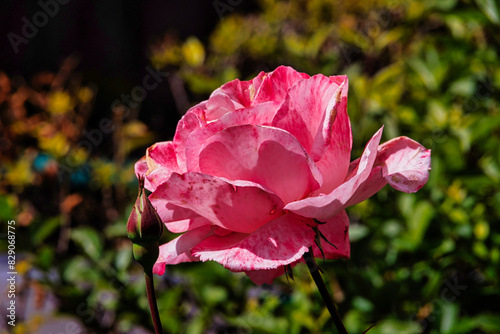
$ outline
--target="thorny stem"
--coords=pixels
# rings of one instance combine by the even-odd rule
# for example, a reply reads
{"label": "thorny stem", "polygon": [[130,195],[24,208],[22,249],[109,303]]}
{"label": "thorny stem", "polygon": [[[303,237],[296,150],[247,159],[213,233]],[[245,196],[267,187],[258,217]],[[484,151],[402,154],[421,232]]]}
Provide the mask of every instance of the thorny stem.
{"label": "thorny stem", "polygon": [[326,306],[330,313],[335,325],[337,329],[340,334],[348,334],[348,333],[343,323],[333,300],[327,289],[327,288],[321,276],[318,265],[316,263],[312,249],[312,247],[310,247],[308,252],[305,253],[303,257],[307,265],[313,279],[319,291]]}
{"label": "thorny stem", "polygon": [[156,299],[153,279],[153,275],[151,271],[147,272],[145,270],[145,275],[146,285],[148,300],[149,305],[156,334],[163,334],[162,326],[161,323],[158,310]]}

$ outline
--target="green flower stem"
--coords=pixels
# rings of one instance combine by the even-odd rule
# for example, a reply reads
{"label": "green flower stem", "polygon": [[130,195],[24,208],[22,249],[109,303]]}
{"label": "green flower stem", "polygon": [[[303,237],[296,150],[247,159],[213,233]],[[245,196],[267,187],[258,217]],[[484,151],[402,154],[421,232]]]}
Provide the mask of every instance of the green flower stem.
{"label": "green flower stem", "polygon": [[163,332],[156,300],[152,271],[146,272],[145,270],[145,275],[146,285],[148,300],[149,305],[156,334],[163,334]]}
{"label": "green flower stem", "polygon": [[348,333],[343,323],[333,300],[327,289],[327,288],[321,276],[318,265],[316,263],[313,252],[312,247],[310,247],[308,252],[305,253],[303,257],[307,265],[313,279],[320,293],[325,304],[330,313],[335,325],[337,329],[340,334],[348,334]]}

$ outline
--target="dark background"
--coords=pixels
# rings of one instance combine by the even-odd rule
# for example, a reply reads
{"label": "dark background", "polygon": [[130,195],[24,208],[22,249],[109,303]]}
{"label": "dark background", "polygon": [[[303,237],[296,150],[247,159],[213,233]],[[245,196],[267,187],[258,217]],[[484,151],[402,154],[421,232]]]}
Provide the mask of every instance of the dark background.
{"label": "dark background", "polygon": [[[26,1],[3,0],[0,5],[0,70],[12,77],[21,76],[27,79],[42,71],[56,72],[67,57],[76,56],[79,62],[76,72],[83,74],[84,83],[97,84],[99,89],[95,104],[95,111],[89,125],[94,126],[96,122],[110,113],[110,103],[124,93],[129,93],[134,86],[140,84],[146,73],[145,67],[149,65],[150,45],[160,42],[165,32],[170,32],[182,40],[191,35],[197,36],[201,41],[206,42],[210,33],[220,19],[211,1],[84,1],[72,0],[63,5],[53,0],[40,2],[58,5],[57,13],[39,28],[35,36],[18,45],[19,52],[16,53],[7,36],[11,32],[23,38],[24,17],[33,23],[34,15],[43,10],[38,1]],[[153,130],[165,139],[173,135],[176,121],[185,110],[177,110],[168,85],[164,84],[148,94],[147,98],[143,101],[139,118],[151,124]],[[233,11],[243,13],[256,9],[252,1],[244,1]]]}

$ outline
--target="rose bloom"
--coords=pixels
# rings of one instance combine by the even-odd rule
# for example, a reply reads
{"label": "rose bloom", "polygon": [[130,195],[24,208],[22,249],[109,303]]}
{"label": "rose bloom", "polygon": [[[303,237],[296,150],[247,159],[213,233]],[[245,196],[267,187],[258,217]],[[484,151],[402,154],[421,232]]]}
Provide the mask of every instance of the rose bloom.
{"label": "rose bloom", "polygon": [[214,91],[209,99],[191,108],[179,122],[173,140],[154,144],[136,164],[136,173],[146,178],[146,188],[152,192],[150,199],[168,230],[182,235],[160,247],[160,254],[154,267],[154,273],[162,275],[166,264],[177,264],[182,262],[214,260],[233,272],[244,272],[257,284],[270,283],[284,272],[284,266],[297,264],[312,245],[315,257],[324,257],[315,243],[315,227],[327,241],[321,243],[325,259],[348,258],[350,253],[349,234],[349,220],[344,208],[367,199],[389,183],[395,189],[409,193],[417,191],[427,182],[430,168],[430,151],[408,137],[399,137],[379,145],[383,128],[377,131],[368,142],[361,157],[351,162],[352,134],[347,109],[348,80],[346,76],[307,75],[288,67],[282,66],[269,73],[262,72],[250,81],[233,80]]}

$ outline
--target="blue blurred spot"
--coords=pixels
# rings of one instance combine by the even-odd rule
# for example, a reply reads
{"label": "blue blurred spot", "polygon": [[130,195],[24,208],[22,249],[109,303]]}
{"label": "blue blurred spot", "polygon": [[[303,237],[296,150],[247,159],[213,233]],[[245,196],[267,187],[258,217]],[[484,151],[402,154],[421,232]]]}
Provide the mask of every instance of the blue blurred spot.
{"label": "blue blurred spot", "polygon": [[53,158],[49,155],[44,153],[39,153],[33,162],[33,167],[35,171],[39,172],[43,172],[51,161],[52,159]]}
{"label": "blue blurred spot", "polygon": [[87,165],[83,165],[71,173],[70,178],[71,185],[76,186],[83,186],[88,184],[90,179],[90,167]]}

